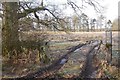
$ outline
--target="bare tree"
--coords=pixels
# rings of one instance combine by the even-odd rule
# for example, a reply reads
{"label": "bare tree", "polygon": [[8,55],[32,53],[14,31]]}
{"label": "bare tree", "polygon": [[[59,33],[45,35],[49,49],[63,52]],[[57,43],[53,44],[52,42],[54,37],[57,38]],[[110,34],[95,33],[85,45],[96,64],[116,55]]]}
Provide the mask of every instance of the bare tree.
{"label": "bare tree", "polygon": [[89,31],[89,28],[88,17],[86,14],[82,13],[81,16],[81,22],[83,29],[83,31]]}
{"label": "bare tree", "polygon": [[[3,44],[2,53],[4,54],[9,53],[14,50],[17,50],[19,54],[20,50],[21,52],[20,48],[21,49],[19,40],[18,31],[19,30],[18,25],[19,20],[27,16],[32,13],[36,18],[38,22],[44,25],[46,25],[46,26],[50,24],[49,22],[51,21],[46,21],[40,20],[38,15],[37,14],[38,11],[48,11],[56,20],[60,25],[60,21],[63,19],[61,19],[52,13],[49,9],[42,5],[38,5],[37,7],[32,6],[31,7],[32,3],[26,3],[10,2],[5,2],[3,3],[2,4],[4,10],[3,13],[4,14],[3,19],[2,35],[2,46]],[[59,30],[55,25],[54,27]],[[43,4],[43,2],[40,3]]]}
{"label": "bare tree", "polygon": [[91,31],[95,31],[96,23],[96,19],[92,19],[90,25],[91,23]]}

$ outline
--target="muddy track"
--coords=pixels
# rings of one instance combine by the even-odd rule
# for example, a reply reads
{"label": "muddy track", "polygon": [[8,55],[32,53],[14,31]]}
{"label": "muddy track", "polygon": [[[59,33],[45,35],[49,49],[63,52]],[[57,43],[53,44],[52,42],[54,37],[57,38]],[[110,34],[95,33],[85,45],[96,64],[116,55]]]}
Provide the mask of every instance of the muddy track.
{"label": "muddy track", "polygon": [[[71,53],[72,55],[74,51],[86,45],[90,45],[91,44],[92,46],[91,41],[89,41],[84,44],[80,44],[76,46],[71,47],[67,53],[59,58],[59,59],[55,61],[56,62],[47,67],[38,69],[35,73],[31,73],[26,75],[22,77],[12,78],[11,80],[26,79],[42,78],[45,78],[49,76],[53,75],[60,69],[61,69],[62,66],[67,62],[69,57],[70,57]],[[95,69],[92,69],[92,67],[91,62],[93,61],[91,61],[93,56],[90,55],[93,53],[94,53],[94,48],[99,45],[97,44],[92,47],[90,49],[87,53],[86,57],[88,58],[86,60],[85,63],[86,64],[85,67],[84,71],[82,71],[83,76],[82,74],[82,76],[86,77]],[[6,79],[1,79],[4,80]]]}
{"label": "muddy track", "polygon": [[[91,48],[87,53],[86,58],[85,64],[84,68],[80,74],[80,77],[85,78],[91,78],[92,77],[92,73],[95,71],[96,71],[97,68],[95,67],[93,67],[92,63],[94,55],[95,55],[95,53],[100,47],[101,42],[99,43],[96,45],[95,45],[92,47]],[[98,49],[97,50],[94,48],[98,47]]]}

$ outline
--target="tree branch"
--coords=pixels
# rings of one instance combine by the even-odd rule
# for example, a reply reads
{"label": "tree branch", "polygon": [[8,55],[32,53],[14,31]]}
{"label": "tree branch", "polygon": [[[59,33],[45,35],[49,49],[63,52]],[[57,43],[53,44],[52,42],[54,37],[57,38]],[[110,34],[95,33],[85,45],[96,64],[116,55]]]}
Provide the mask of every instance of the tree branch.
{"label": "tree branch", "polygon": [[50,27],[50,25],[52,25],[53,25],[53,26],[56,30],[60,31],[64,31],[64,29],[60,29],[56,27],[58,26],[54,26],[53,24],[55,23],[57,22],[53,22],[53,19],[49,21],[45,20],[38,20],[40,21],[36,20],[33,20],[33,22],[40,23],[42,25],[47,26],[45,27]]}
{"label": "tree branch", "polygon": [[26,16],[31,13],[36,12],[40,10],[44,10],[43,11],[47,9],[44,7],[36,7],[38,8],[28,9],[24,10],[23,13],[18,13],[18,19],[22,18]]}
{"label": "tree branch", "polygon": [[[63,20],[58,17],[48,9],[43,6],[35,8],[33,8],[33,9],[28,7],[28,9],[25,9],[22,13],[18,13],[18,19],[22,18],[26,16],[31,13],[34,13],[35,16],[39,21],[37,22],[43,24],[44,25],[48,25],[46,26],[51,25],[49,23],[42,21],[40,21],[38,16],[37,16],[36,12],[39,11],[45,11],[45,10],[49,12],[56,20],[55,22],[59,24],[61,24],[61,20]],[[64,29],[59,29],[55,26],[53,24],[53,27],[59,31],[64,31]]]}
{"label": "tree branch", "polygon": [[46,10],[51,14],[52,14],[53,17],[56,17],[54,18],[58,20],[58,17],[57,17],[48,9],[42,6],[40,7],[35,8],[31,9],[33,8],[25,9],[23,13],[18,13],[18,19],[19,19],[26,16],[31,13],[36,12],[41,10],[45,11]]}

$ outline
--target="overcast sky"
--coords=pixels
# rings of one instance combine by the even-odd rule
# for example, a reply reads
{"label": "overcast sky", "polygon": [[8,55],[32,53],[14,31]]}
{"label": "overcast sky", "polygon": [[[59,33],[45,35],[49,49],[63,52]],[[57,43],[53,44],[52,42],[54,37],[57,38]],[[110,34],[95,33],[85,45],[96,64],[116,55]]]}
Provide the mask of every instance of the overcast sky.
{"label": "overcast sky", "polygon": [[[120,0],[97,0],[95,1],[100,1],[100,4],[105,7],[105,10],[103,14],[108,18],[106,19],[109,19],[113,21],[114,19],[118,17],[118,3]],[[90,17],[90,18],[94,18],[98,16],[98,14],[96,14],[96,12],[91,8],[93,7],[90,7],[86,9],[87,10],[82,11]],[[67,2],[67,0],[44,0],[44,1],[48,2],[44,4],[57,4],[55,5],[59,4],[57,5],[62,4],[68,3]],[[65,13],[69,15],[69,14],[72,15],[70,14],[74,11],[68,8],[66,12]],[[77,4],[80,3],[82,2],[79,2],[83,0],[70,0],[76,2]],[[29,2],[34,1],[42,1],[40,0],[19,0],[22,1],[31,1]],[[14,0],[9,0],[12,1]]]}
{"label": "overcast sky", "polygon": [[[105,7],[105,9],[103,13],[103,15],[105,15],[109,21],[109,19],[113,21],[114,19],[118,17],[118,3],[120,0],[100,0],[100,4]],[[98,14],[93,9],[92,7],[90,7],[83,11],[85,14],[87,14],[90,18],[94,18],[98,16]],[[49,2],[49,4],[64,4],[64,3],[67,3],[67,0],[55,0],[53,1],[53,0],[45,0]],[[66,12],[68,14],[72,13],[73,11],[68,8]],[[76,1],[76,2],[81,0],[73,0],[73,1]],[[72,0],[71,0],[72,1]]]}
{"label": "overcast sky", "polygon": [[107,18],[112,20],[118,17],[118,3],[120,0],[105,0],[105,5],[107,8],[105,15],[107,16]]}

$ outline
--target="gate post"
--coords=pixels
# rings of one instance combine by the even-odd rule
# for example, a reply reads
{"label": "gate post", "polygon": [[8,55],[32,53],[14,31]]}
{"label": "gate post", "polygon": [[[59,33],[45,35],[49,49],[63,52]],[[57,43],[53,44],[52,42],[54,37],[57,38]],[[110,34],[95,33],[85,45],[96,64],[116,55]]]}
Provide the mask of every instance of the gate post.
{"label": "gate post", "polygon": [[110,20],[107,22],[106,29],[106,46],[108,47],[110,55],[110,61],[109,62],[113,61],[112,60],[112,22]]}

